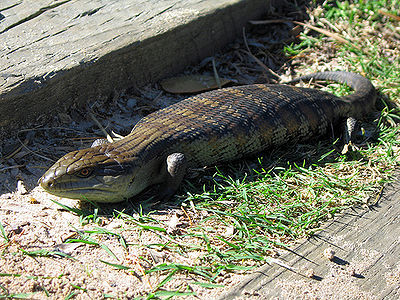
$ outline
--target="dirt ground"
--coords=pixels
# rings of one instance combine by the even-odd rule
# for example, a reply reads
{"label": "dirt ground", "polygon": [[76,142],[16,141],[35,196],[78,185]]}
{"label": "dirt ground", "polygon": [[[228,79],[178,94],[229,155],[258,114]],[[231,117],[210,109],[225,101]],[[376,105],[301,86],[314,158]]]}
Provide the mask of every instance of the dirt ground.
{"label": "dirt ground", "polygon": [[[0,295],[33,299],[54,298],[98,299],[106,297],[125,299],[146,295],[155,289],[166,277],[160,277],[157,271],[146,275],[144,271],[154,264],[170,263],[190,265],[201,253],[195,252],[178,254],[142,246],[152,242],[156,245],[168,242],[163,235],[143,230],[131,223],[112,216],[114,211],[128,211],[135,219],[139,218],[138,205],[129,202],[101,207],[100,216],[94,217],[89,222],[51,201],[55,200],[71,207],[80,207],[82,203],[49,195],[36,182],[56,160],[69,151],[89,147],[95,139],[104,136],[102,132],[89,116],[86,109],[71,107],[68,112],[56,115],[50,123],[43,124],[39,118],[35,124],[30,124],[16,136],[7,140],[0,150],[3,155],[0,161],[0,222],[5,230],[0,236]],[[113,131],[121,135],[128,134],[136,122],[149,113],[187,97],[164,93],[159,85],[155,84],[136,89],[117,92],[112,96],[99,99],[93,103],[88,103],[90,110],[108,132]],[[258,82],[273,81],[264,77],[262,69],[245,51],[243,41],[240,37],[223,52],[214,57],[220,77],[230,78],[236,84],[249,84]],[[183,292],[195,292],[198,298],[204,299],[219,295],[222,288],[209,289],[195,279],[175,273],[174,280],[163,285],[162,290],[179,290]],[[206,218],[207,214],[190,209],[186,211],[168,204],[164,207],[158,206],[153,218],[158,220],[178,223],[183,228],[188,222],[186,215],[190,215],[190,223]],[[276,31],[264,30],[258,35],[265,40],[294,40],[295,38],[286,25],[278,24]],[[189,67],[184,74],[213,75],[211,58],[207,58],[197,66]],[[115,235],[99,234],[91,238],[94,243],[64,243],[85,235],[88,230],[100,230],[116,233]],[[282,54],[280,46],[273,46],[269,51],[278,53],[268,64],[275,70],[288,60]],[[240,276],[227,273],[219,276],[216,283],[228,287],[240,280]],[[250,45],[257,42],[254,32],[248,34]],[[122,270],[109,264],[125,265],[130,270]],[[286,73],[292,72],[286,67]],[[122,239],[128,246],[123,246]]]}
{"label": "dirt ground", "polygon": [[[72,106],[70,112],[56,115],[52,123],[42,124],[40,120],[11,139],[2,148],[2,153],[12,153],[15,147],[21,148],[7,159],[5,154],[0,162],[0,222],[5,230],[0,236],[0,295],[18,298],[41,299],[48,297],[55,299],[94,299],[111,298],[128,299],[141,296],[145,297],[166,279],[157,272],[147,274],[143,272],[153,264],[172,263],[189,265],[203,253],[194,251],[187,253],[174,253],[142,246],[151,243],[157,245],[169,242],[167,237],[155,232],[145,231],[122,218],[112,216],[112,210],[127,211],[137,220],[140,216],[137,204],[127,202],[110,206],[101,206],[100,215],[91,217],[90,222],[53,202],[55,200],[70,207],[85,208],[85,204],[73,200],[56,197],[46,193],[37,184],[37,180],[54,161],[69,151],[89,147],[93,140],[102,136],[102,132],[88,115],[87,111]],[[126,135],[137,121],[146,114],[185,98],[165,93],[156,83],[139,89],[124,91],[89,104],[90,109],[107,130]],[[246,52],[241,38],[224,52],[215,56],[220,75],[226,77],[235,73],[234,83],[241,84],[270,81],[277,82],[262,75],[262,69]],[[245,274],[238,272],[221,274],[217,279],[217,284],[224,286],[210,289],[196,278],[177,274],[162,286],[162,290],[179,290],[189,297],[200,299],[216,298],[243,279]],[[185,209],[171,205],[160,205],[152,218],[171,224],[175,222],[184,227],[189,223],[205,219],[208,215],[191,208]],[[357,287],[352,286],[350,277],[333,275],[325,280],[325,287],[329,290],[341,290],[342,299],[350,299],[356,295],[363,299],[374,299],[374,295],[360,292]],[[275,28],[249,34],[248,39],[250,46],[267,41],[291,41],[295,35],[283,24],[277,24]],[[268,46],[272,58],[265,63],[273,70],[279,70],[282,80],[288,79],[292,69],[276,46]],[[187,74],[212,74],[211,59],[206,59],[197,66],[188,68]],[[301,281],[295,287],[281,281],[282,289],[286,289],[288,300],[309,283]],[[70,242],[86,236],[88,243]],[[245,298],[259,298],[263,295],[248,293]],[[97,231],[96,237],[87,237],[89,230]],[[345,285],[351,287],[346,291],[340,288]],[[115,233],[111,234],[101,234],[101,230]],[[238,74],[237,68],[247,71]],[[130,269],[120,269],[120,264]],[[332,270],[332,275],[342,271]],[[321,299],[326,294],[317,294]],[[336,65],[333,58],[330,65]],[[399,277],[397,272],[392,278]],[[166,292],[165,297],[172,296]]]}
{"label": "dirt ground", "polygon": [[294,251],[289,252],[254,272],[224,295],[223,299],[229,300],[237,299],[246,295],[256,295],[264,299],[398,299],[400,294],[400,265],[399,256],[400,250],[398,246],[400,230],[398,226],[400,195],[400,175],[398,171],[392,183],[385,185],[376,203],[368,209],[360,207],[353,207],[337,215],[334,220],[328,222],[323,226],[323,230],[304,241],[290,248]]}

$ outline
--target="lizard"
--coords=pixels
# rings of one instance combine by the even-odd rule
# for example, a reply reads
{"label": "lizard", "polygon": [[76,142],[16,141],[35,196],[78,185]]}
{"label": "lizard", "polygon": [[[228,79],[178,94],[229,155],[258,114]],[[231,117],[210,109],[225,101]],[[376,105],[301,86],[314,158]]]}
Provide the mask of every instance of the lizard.
{"label": "lizard", "polygon": [[217,163],[235,160],[252,155],[273,147],[279,147],[290,142],[304,142],[313,138],[326,134],[331,127],[340,125],[348,118],[361,118],[374,109],[377,94],[375,88],[369,80],[358,74],[341,71],[334,72],[321,72],[303,76],[293,80],[289,83],[313,79],[334,81],[347,84],[355,91],[351,94],[341,97],[316,89],[280,84],[256,84],[231,87],[206,92],[193,96],[147,115],[138,122],[127,136],[117,141],[71,152],[59,159],[39,180],[40,185],[48,192],[61,197],[111,203],[133,198],[147,188],[154,185],[159,185],[158,198],[169,198],[176,192],[186,173],[188,168],[213,165]]}

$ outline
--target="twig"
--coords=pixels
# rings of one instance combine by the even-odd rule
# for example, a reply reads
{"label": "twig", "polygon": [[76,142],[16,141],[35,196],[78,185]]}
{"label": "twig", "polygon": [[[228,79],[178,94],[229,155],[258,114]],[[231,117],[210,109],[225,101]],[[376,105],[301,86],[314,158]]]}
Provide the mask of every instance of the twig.
{"label": "twig", "polygon": [[400,21],[400,16],[395,15],[384,11],[382,10],[378,10],[378,14],[379,13],[383,15],[387,16],[397,21]]}
{"label": "twig", "polygon": [[108,133],[101,124],[96,118],[92,112],[90,108],[87,109],[87,110],[90,117],[96,124],[106,137],[109,142],[114,142],[114,139]]}
{"label": "twig", "polygon": [[27,166],[25,165],[12,165],[14,166],[5,167],[0,169],[0,172],[3,172],[9,169],[20,168]]}
{"label": "twig", "polygon": [[193,223],[190,217],[182,205],[181,208],[183,212],[184,212],[186,216],[189,220],[190,225],[193,226]]}
{"label": "twig", "polygon": [[219,89],[221,89],[221,82],[218,74],[217,71],[214,57],[213,56],[212,61],[213,71],[216,83]]}
{"label": "twig", "polygon": [[153,290],[152,286],[148,277],[144,269],[141,265],[138,257],[134,254],[133,256],[133,260],[136,264],[138,268],[142,274],[142,275],[145,279],[145,280],[148,285],[151,291],[152,290]]}
{"label": "twig", "polygon": [[278,78],[280,78],[280,76],[274,72],[269,68],[260,60],[255,56],[252,54],[247,42],[245,31],[245,29],[243,26],[243,37],[244,43],[246,47],[247,51],[243,51],[246,53],[251,57],[267,72],[277,77]]}
{"label": "twig", "polygon": [[[40,154],[35,151],[32,150],[27,147],[27,145],[31,139],[32,139],[34,135],[33,131],[28,132],[28,133],[24,141],[25,142],[22,142],[19,136],[19,132],[20,133],[24,131],[22,130],[18,132],[17,137],[18,140],[21,144],[21,148],[23,148],[28,151],[28,152],[41,158],[49,161],[54,162],[54,160]],[[16,154],[15,152],[14,156]]]}
{"label": "twig", "polygon": [[285,23],[289,22],[306,27],[330,37],[338,41],[339,42],[350,45],[359,50],[361,50],[361,48],[353,44],[349,41],[338,34],[329,31],[312,25],[297,21],[291,20],[282,19],[278,19],[276,20],[255,21],[250,21],[250,23],[254,25],[258,25],[276,23]]}

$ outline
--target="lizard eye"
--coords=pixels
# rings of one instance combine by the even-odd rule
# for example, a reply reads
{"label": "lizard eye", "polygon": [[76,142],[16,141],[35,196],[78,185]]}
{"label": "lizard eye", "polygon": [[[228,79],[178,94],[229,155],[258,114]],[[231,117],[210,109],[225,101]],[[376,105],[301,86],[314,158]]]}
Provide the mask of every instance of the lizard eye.
{"label": "lizard eye", "polygon": [[86,178],[90,176],[92,174],[93,170],[92,168],[84,168],[82,169],[78,171],[77,171],[75,175],[82,178]]}

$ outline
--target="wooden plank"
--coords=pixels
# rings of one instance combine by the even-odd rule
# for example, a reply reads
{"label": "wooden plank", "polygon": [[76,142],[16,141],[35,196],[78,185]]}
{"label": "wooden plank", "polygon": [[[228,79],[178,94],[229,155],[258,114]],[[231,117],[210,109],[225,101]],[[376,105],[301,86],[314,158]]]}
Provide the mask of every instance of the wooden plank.
{"label": "wooden plank", "polygon": [[[382,197],[377,204],[368,209],[362,208],[356,208],[345,212],[328,224],[323,230],[295,248],[292,253],[288,253],[280,258],[270,265],[266,265],[243,280],[240,284],[223,295],[222,299],[235,299],[253,295],[261,296],[266,299],[400,299],[400,184],[398,175],[395,182],[385,187]],[[323,256],[323,252],[329,248],[336,252],[335,256],[332,261]],[[308,278],[307,273],[312,269],[316,275],[312,278]]]}
{"label": "wooden plank", "polygon": [[74,103],[83,104],[100,96],[107,96],[116,91],[154,81],[180,71],[185,67],[213,54],[239,34],[248,20],[259,17],[267,11],[270,1],[260,0],[223,0],[219,1],[205,0],[79,0],[49,1],[7,0],[0,3],[0,37],[3,45],[0,51],[0,121],[1,128],[0,139],[6,135],[6,130],[36,119],[40,115],[50,115],[55,111],[63,111]]}

